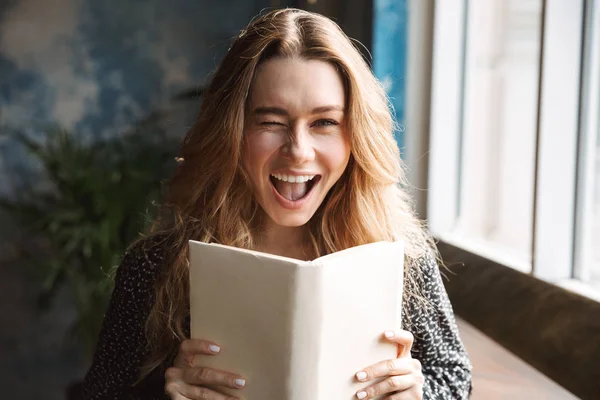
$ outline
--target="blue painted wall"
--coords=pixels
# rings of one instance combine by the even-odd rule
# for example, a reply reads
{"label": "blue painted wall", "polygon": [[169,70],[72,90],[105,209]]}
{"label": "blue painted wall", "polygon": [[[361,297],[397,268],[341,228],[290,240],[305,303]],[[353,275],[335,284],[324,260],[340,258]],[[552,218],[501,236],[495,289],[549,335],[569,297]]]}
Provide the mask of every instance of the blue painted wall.
{"label": "blue painted wall", "polygon": [[231,38],[257,13],[268,4],[268,0],[256,1],[240,0],[228,1],[226,7],[223,1],[161,0],[128,0],[116,2],[89,0],[20,0],[7,3],[0,10],[0,124],[14,127],[35,129],[50,123],[60,125],[77,133],[96,135],[110,135],[118,132],[125,126],[168,101],[172,95],[185,88],[204,83],[209,72],[213,70],[228,47]]}
{"label": "blue painted wall", "polygon": [[406,60],[407,53],[408,15],[407,0],[374,0],[373,54],[374,60],[374,73],[383,84],[395,110],[395,117],[401,128],[394,132],[400,149],[404,148],[404,134],[403,130],[405,114]]}
{"label": "blue painted wall", "polygon": [[[83,0],[0,0],[0,132],[9,128],[35,133],[52,126],[59,126],[79,135],[99,138],[120,134],[133,123],[168,104],[173,95],[184,89],[204,84],[227,50],[231,40],[250,19],[270,4],[269,0],[231,0],[226,2],[213,0],[133,0],[111,1]],[[7,171],[24,156],[0,136],[0,193],[8,192]]]}

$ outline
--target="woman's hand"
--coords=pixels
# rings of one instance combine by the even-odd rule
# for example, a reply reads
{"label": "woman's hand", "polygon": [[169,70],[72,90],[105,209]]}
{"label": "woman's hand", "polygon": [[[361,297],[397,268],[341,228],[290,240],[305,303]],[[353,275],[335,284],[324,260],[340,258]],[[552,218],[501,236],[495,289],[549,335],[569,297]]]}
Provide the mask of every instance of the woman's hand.
{"label": "woman's hand", "polygon": [[[220,352],[220,347],[213,342],[197,339],[190,339],[182,342],[173,366],[166,371],[165,378],[165,391],[172,400],[204,399],[219,400],[233,400],[238,398],[223,394],[211,389],[216,386],[238,389],[243,388],[246,383],[242,376],[209,368],[201,367],[201,356],[214,356]],[[209,384],[210,388],[204,387]]]}
{"label": "woman's hand", "polygon": [[423,396],[423,391],[424,377],[421,370],[421,365],[419,361],[411,357],[411,350],[414,338],[410,332],[402,330],[397,331],[386,331],[384,334],[385,338],[398,344],[398,357],[393,360],[382,361],[367,368],[357,373],[356,378],[363,383],[378,378],[386,378],[379,382],[358,391],[356,395],[357,399],[372,399],[389,393],[390,395],[384,398],[387,400],[412,400],[416,399],[421,400]]}

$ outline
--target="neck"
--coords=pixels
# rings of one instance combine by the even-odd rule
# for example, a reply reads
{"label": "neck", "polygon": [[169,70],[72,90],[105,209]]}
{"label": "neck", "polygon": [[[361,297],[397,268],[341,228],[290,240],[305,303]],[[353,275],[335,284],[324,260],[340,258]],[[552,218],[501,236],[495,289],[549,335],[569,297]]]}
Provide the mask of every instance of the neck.
{"label": "neck", "polygon": [[277,255],[304,260],[311,259],[309,249],[308,232],[306,226],[294,227],[286,227],[278,225],[270,221],[265,221],[265,225],[260,229],[257,241],[256,250]]}

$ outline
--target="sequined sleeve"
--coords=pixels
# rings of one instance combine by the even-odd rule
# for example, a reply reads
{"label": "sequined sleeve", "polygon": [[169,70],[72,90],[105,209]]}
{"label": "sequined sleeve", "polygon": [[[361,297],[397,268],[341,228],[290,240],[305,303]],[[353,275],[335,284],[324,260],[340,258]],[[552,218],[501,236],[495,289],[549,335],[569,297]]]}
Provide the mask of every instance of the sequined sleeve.
{"label": "sequined sleeve", "polygon": [[420,361],[425,379],[423,398],[427,400],[462,399],[468,399],[471,391],[471,373],[472,367],[464,346],[460,338],[452,307],[443,283],[437,262],[431,254],[421,259],[420,277],[423,289],[422,294],[431,307],[423,307],[422,302],[414,299],[409,301],[408,313],[403,318],[405,326],[409,326],[415,338],[412,350],[412,356]]}

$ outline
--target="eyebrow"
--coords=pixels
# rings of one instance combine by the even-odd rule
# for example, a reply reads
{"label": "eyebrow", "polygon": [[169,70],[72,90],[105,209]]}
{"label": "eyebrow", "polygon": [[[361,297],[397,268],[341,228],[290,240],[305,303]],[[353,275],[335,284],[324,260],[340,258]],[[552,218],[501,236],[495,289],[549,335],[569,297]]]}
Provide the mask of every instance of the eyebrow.
{"label": "eyebrow", "polygon": [[[285,109],[277,107],[258,107],[252,112],[256,115],[273,114],[284,116],[288,116],[289,114]],[[331,105],[329,106],[322,106],[314,108],[311,113],[314,114],[327,112],[332,111],[337,111],[344,112],[344,107],[337,105]]]}

